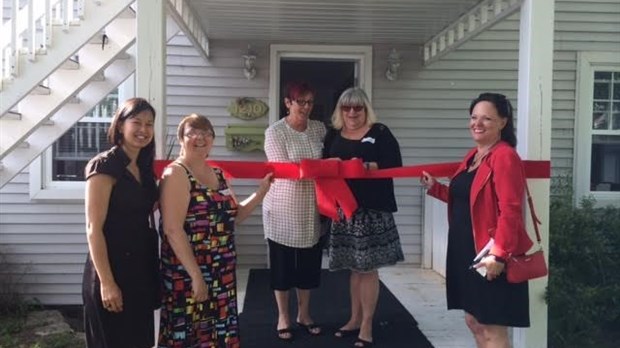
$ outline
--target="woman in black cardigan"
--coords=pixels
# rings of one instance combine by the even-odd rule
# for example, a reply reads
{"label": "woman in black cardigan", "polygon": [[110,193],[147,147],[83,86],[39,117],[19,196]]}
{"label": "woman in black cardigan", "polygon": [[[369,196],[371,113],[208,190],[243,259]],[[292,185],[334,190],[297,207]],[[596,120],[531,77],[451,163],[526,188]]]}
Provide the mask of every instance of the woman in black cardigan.
{"label": "woman in black cardigan", "polygon": [[[337,338],[358,334],[355,347],[364,347],[372,345],[372,323],[379,292],[378,268],[403,261],[404,257],[393,215],[397,208],[392,179],[348,179],[347,183],[358,203],[358,209],[351,219],[332,222],[329,251],[330,259],[329,266],[331,270],[350,269],[351,318],[336,333]],[[376,122],[376,116],[364,91],[359,88],[350,88],[343,92],[339,99],[332,117],[333,130],[326,136],[324,152],[325,158],[338,158],[344,160],[355,158],[362,159],[367,170],[383,169],[402,166],[399,144],[386,125]]]}

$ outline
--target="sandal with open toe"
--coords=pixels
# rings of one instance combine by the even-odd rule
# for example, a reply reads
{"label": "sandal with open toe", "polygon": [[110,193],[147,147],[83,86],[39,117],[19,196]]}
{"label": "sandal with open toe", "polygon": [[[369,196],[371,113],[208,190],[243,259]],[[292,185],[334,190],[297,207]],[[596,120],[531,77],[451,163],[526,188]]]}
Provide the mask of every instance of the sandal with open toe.
{"label": "sandal with open toe", "polygon": [[321,334],[322,332],[322,330],[320,326],[316,324],[312,323],[313,324],[305,324],[298,322],[297,321],[297,325],[301,328],[305,329],[308,333],[309,334],[313,336],[317,336]]}
{"label": "sandal with open toe", "polygon": [[335,337],[342,338],[353,336],[358,334],[360,330],[359,329],[350,329],[352,330],[346,329],[338,329],[334,334]]}
{"label": "sandal with open toe", "polygon": [[373,347],[373,342],[367,341],[362,339],[358,337],[354,343],[352,347],[363,348]]}
{"label": "sandal with open toe", "polygon": [[283,341],[292,341],[294,337],[293,330],[291,327],[287,327],[287,328],[277,330],[277,338]]}

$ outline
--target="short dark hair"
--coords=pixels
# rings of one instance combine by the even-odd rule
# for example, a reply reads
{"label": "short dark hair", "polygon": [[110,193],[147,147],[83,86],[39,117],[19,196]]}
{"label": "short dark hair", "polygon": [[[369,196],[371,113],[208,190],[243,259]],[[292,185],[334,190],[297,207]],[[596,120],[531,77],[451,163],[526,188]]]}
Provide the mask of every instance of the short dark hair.
{"label": "short dark hair", "polygon": [[516,147],[517,143],[515,132],[513,112],[513,108],[509,100],[503,94],[486,92],[481,94],[471,102],[469,110],[470,116],[476,104],[482,101],[485,101],[493,104],[500,117],[506,120],[506,124],[501,131],[501,139],[513,147]]}

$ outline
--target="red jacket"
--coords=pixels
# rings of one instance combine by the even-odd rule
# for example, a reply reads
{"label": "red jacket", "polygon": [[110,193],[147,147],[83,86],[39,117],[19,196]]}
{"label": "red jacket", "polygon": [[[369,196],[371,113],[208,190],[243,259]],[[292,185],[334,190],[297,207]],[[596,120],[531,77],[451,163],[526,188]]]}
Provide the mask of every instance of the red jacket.
{"label": "red jacket", "polygon": [[[523,207],[525,184],[524,172],[522,162],[514,148],[502,141],[492,148],[488,154],[482,161],[478,168],[473,181],[470,194],[470,209],[476,254],[484,247],[491,237],[496,240],[490,254],[506,259],[510,254],[519,255],[528,251],[533,244],[524,227]],[[448,211],[451,212],[451,206],[448,187],[437,182],[426,192],[432,196],[448,203]],[[455,173],[453,177],[467,169],[467,163],[475,153],[477,149],[473,149],[467,154]]]}

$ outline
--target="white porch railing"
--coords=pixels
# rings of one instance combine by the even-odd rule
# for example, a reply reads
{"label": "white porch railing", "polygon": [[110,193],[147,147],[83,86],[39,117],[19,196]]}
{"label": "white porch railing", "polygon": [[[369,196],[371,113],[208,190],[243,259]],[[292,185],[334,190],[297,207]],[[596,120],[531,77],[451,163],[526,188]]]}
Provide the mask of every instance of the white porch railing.
{"label": "white porch railing", "polygon": [[169,15],[173,18],[183,32],[205,60],[208,60],[210,56],[209,40],[199,21],[193,13],[186,0],[168,0],[167,3]]}
{"label": "white porch railing", "polygon": [[439,33],[426,42],[423,47],[423,58],[425,66],[430,64],[472,38],[476,36],[487,28],[497,23],[504,18],[510,15],[519,9],[523,0],[483,0],[473,8]]}

